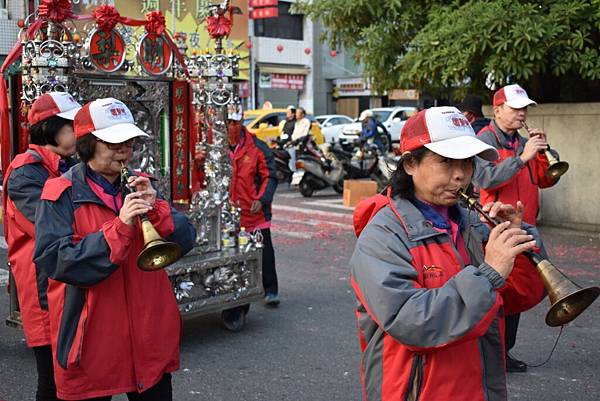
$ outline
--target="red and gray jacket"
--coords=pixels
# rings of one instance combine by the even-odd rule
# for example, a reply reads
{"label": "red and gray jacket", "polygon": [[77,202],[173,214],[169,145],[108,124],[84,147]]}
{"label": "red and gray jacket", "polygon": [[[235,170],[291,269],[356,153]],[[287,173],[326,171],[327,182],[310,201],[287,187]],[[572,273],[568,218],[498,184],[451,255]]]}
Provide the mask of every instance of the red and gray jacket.
{"label": "red and gray jacket", "polygon": [[[115,210],[105,204],[91,188],[86,180],[86,166],[81,162],[61,177],[49,180],[45,185],[36,217],[36,241],[34,261],[49,276],[48,299],[52,343],[58,397],[66,400],[95,398],[120,393],[145,390],[156,384],[164,373],[178,370],[181,319],[169,279],[165,271],[145,272],[137,267],[136,257],[144,246],[139,224],[132,226],[122,223]],[[166,201],[157,198],[154,208],[146,215],[163,238],[180,244],[185,253],[192,248],[196,232],[184,216],[174,211]]]}
{"label": "red and gray jacket", "polygon": [[48,316],[46,292],[47,288],[47,276],[41,269],[37,269],[33,262],[34,241],[35,231],[34,225],[36,208],[40,201],[40,197],[45,183],[48,179],[60,176],[60,156],[45,148],[37,145],[29,145],[29,149],[25,152],[16,156],[11,163],[5,173],[3,186],[4,232],[8,247],[8,258],[15,281],[23,327],[27,345],[31,347],[50,345],[50,332]]}
{"label": "red and gray jacket", "polygon": [[[241,209],[241,225],[248,230],[260,227],[271,220],[271,206],[277,185],[275,160],[271,151],[266,144],[242,127],[242,133],[239,144],[233,153],[232,160],[233,171],[230,189],[230,195],[233,202],[238,204]],[[250,213],[251,206],[254,200],[260,200],[263,209],[255,214]]]}
{"label": "red and gray jacket", "polygon": [[[357,315],[361,348],[363,355],[361,365],[364,399],[369,401],[428,400],[477,401],[503,401],[507,399],[504,350],[504,310],[503,291],[512,291],[506,302],[515,304],[511,308],[523,311],[536,305],[544,295],[543,283],[530,263],[516,264],[507,281],[484,261],[483,244],[490,231],[474,214],[458,207],[453,211],[472,265],[465,266],[449,234],[435,229],[418,208],[406,199],[391,199],[382,194],[359,203],[355,212],[355,229],[359,236],[351,261],[352,285],[358,299]],[[536,229],[528,225],[527,230],[538,238]]]}
{"label": "red and gray jacket", "polygon": [[[506,134],[492,121],[488,126],[479,131],[478,135],[481,140],[497,149],[500,157],[494,162],[489,162],[476,157],[476,167],[473,178],[473,184],[480,188],[481,203],[485,204],[494,201],[498,201],[515,206],[519,199],[525,206],[524,221],[529,224],[535,225],[539,207],[539,197],[538,188],[545,188],[556,184],[557,180],[551,179],[545,176],[549,163],[547,157],[542,153],[538,153],[535,158],[524,164],[519,157],[523,152],[527,139],[515,132],[514,137],[514,144],[509,140],[513,137]],[[552,151],[557,156],[556,152]]]}

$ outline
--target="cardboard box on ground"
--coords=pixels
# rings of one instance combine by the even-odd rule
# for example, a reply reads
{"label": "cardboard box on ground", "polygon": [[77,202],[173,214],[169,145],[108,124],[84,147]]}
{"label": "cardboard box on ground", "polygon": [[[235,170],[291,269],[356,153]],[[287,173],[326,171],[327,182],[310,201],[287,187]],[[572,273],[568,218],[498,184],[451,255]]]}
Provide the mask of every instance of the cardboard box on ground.
{"label": "cardboard box on ground", "polygon": [[343,198],[343,202],[344,206],[353,207],[363,199],[373,196],[377,194],[377,182],[370,180],[345,180],[344,183]]}

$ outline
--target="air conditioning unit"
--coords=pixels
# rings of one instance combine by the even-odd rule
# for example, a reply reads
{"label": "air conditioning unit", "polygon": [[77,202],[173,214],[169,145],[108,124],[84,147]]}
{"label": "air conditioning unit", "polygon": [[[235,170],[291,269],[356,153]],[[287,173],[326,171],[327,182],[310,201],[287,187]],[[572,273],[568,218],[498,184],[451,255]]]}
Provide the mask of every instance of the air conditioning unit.
{"label": "air conditioning unit", "polygon": [[8,10],[4,8],[0,8],[0,20],[7,20],[8,18]]}

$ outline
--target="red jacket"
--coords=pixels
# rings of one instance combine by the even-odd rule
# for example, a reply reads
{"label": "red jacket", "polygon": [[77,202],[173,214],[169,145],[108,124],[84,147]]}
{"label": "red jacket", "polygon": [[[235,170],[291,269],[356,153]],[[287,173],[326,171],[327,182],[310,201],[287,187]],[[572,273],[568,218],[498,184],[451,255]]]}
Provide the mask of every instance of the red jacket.
{"label": "red jacket", "polygon": [[[490,231],[475,214],[457,207],[452,209],[452,215],[458,225],[472,264],[465,265],[448,234],[435,229],[418,208],[406,199],[393,199],[380,195],[360,202],[355,211],[355,231],[360,234],[350,263],[352,271],[352,285],[358,300],[356,315],[358,319],[360,344],[362,352],[361,373],[365,401],[423,400],[482,401],[506,401],[507,397],[504,357],[504,309],[510,301],[515,309],[524,310],[538,304],[544,293],[543,284],[532,265],[515,266],[511,275],[519,279],[506,281],[484,261],[483,243]],[[504,301],[501,292],[515,285],[528,291],[517,291]],[[527,227],[530,233],[537,235],[535,227]]]}
{"label": "red jacket", "polygon": [[[272,152],[264,142],[254,136],[243,127],[240,142],[233,153],[232,160],[233,173],[230,188],[230,197],[234,204],[238,204],[241,209],[241,225],[249,231],[271,220],[271,205],[277,185],[275,161]],[[262,208],[258,213],[253,214],[249,211],[254,200],[260,200]]]}
{"label": "red jacket", "polygon": [[547,157],[542,153],[538,153],[535,158],[525,164],[519,159],[527,140],[516,133],[516,143],[513,147],[507,142],[505,136],[499,129],[495,123],[491,122],[488,126],[479,131],[478,135],[480,139],[496,148],[500,156],[495,162],[486,162],[480,159],[477,164],[477,168],[473,179],[476,186],[480,187],[480,196],[482,204],[494,201],[498,201],[515,206],[519,200],[523,203],[525,208],[523,218],[526,223],[535,225],[539,207],[539,193],[538,189],[553,186],[558,181],[545,176],[549,163]]}
{"label": "red jacket", "polygon": [[36,208],[39,203],[43,187],[47,179],[60,176],[59,166],[60,156],[49,150],[37,145],[30,145],[29,150],[15,157],[6,171],[4,176],[2,201],[4,210],[4,228],[5,236],[8,246],[8,258],[15,281],[23,327],[27,345],[31,347],[50,345],[50,331],[46,297],[47,277],[41,270],[37,270],[33,262],[34,240],[35,232],[34,225]]}
{"label": "red jacket", "polygon": [[[181,319],[170,281],[165,271],[145,272],[137,267],[136,257],[144,246],[139,224],[130,227],[119,219],[115,211],[102,202],[89,186],[86,179],[86,166],[81,162],[63,176],[48,181],[42,195],[36,222],[36,245],[34,256],[36,264],[47,272],[49,277],[48,299],[56,384],[58,398],[69,400],[93,398],[134,391],[142,392],[156,384],[164,373],[178,370]],[[196,234],[184,216],[172,210],[167,202],[159,199],[148,217],[162,237],[180,244],[186,253],[191,249]]]}

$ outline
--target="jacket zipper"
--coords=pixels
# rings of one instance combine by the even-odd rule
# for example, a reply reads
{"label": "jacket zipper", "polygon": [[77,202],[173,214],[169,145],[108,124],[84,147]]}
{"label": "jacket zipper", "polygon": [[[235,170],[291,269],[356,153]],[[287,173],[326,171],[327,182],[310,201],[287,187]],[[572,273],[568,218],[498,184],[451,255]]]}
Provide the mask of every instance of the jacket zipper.
{"label": "jacket zipper", "polygon": [[423,377],[423,355],[416,354],[413,358],[409,380],[409,385],[405,396],[404,401],[419,401],[422,389]]}

